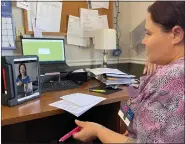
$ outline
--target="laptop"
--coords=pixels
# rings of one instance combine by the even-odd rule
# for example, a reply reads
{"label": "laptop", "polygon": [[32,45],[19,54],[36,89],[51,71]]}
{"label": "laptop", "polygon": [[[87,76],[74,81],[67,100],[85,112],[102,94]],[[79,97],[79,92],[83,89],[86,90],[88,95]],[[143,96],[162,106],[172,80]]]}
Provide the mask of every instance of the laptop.
{"label": "laptop", "polygon": [[64,39],[46,38],[23,38],[21,39],[22,49],[22,54],[25,55],[36,55],[39,57],[40,69],[40,74],[50,73],[57,72],[71,72],[71,71],[70,67],[66,64],[65,49],[65,43]]}

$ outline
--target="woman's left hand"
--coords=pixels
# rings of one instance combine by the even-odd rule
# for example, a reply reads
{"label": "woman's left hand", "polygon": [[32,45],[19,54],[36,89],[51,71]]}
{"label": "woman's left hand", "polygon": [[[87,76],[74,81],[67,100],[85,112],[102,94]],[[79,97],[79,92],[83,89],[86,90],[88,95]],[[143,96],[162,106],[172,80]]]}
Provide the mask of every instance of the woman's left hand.
{"label": "woman's left hand", "polygon": [[143,72],[143,74],[145,74],[149,75],[155,72],[157,68],[157,65],[153,63],[151,63],[147,61],[146,60],[145,66]]}
{"label": "woman's left hand", "polygon": [[77,120],[75,120],[75,123],[82,128],[81,131],[78,132],[73,135],[74,138],[79,140],[85,142],[95,139],[97,136],[98,129],[102,126],[98,124],[93,122],[85,122]]}
{"label": "woman's left hand", "polygon": [[26,92],[28,88],[28,84],[24,84],[24,88]]}

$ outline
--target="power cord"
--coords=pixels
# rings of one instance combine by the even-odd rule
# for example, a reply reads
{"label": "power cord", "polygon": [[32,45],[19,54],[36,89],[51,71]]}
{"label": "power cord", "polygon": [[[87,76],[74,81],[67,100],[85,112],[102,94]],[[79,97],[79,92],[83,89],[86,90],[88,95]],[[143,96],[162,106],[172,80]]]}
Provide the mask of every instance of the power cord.
{"label": "power cord", "polygon": [[116,16],[114,17],[115,21],[115,24],[114,22],[116,29],[116,50],[113,51],[113,56],[119,57],[117,59],[117,67],[119,70],[119,58],[122,53],[122,50],[119,44],[121,35],[121,31],[118,24],[118,18],[120,13],[119,8],[119,4],[120,6],[119,1],[120,0],[116,0],[118,1],[115,1],[115,6]]}

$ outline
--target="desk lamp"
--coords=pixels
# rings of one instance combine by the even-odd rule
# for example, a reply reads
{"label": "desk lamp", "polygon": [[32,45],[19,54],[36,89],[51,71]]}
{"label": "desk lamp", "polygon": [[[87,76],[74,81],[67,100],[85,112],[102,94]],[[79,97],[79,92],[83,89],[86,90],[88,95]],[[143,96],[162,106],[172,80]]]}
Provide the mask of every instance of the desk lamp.
{"label": "desk lamp", "polygon": [[96,49],[103,50],[103,66],[104,68],[107,67],[107,56],[106,58],[107,53],[106,50],[111,50],[116,49],[116,30],[114,29],[100,29],[93,31],[95,32],[94,35],[94,48]]}

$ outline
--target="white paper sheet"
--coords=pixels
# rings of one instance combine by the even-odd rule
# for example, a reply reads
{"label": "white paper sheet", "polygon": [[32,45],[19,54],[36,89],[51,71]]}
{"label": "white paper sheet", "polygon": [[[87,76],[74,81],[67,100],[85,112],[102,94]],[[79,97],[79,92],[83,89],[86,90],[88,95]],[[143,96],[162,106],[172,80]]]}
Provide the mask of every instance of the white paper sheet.
{"label": "white paper sheet", "polygon": [[9,45],[9,43],[4,41],[3,43],[2,41],[2,47],[8,47]]}
{"label": "white paper sheet", "polygon": [[37,0],[33,1],[35,2],[29,2],[30,4],[30,10],[27,11],[28,23],[28,29],[29,31],[33,31],[33,24],[32,26],[33,23],[33,19],[35,24],[36,15],[37,11],[37,2],[38,4]]}
{"label": "white paper sheet", "polygon": [[7,29],[7,27],[5,23],[2,23],[2,29],[5,30]]}
{"label": "white paper sheet", "polygon": [[75,36],[79,36],[83,37],[83,30],[80,24],[80,18],[75,16],[69,15],[68,26],[68,28],[67,33],[70,34],[74,35]]}
{"label": "white paper sheet", "polygon": [[11,18],[6,18],[6,23],[11,24],[12,23]]}
{"label": "white paper sheet", "polygon": [[86,47],[87,45],[87,43],[88,39],[83,37],[85,36],[84,35],[83,30],[80,24],[80,18],[75,16],[70,15],[69,18],[68,23],[67,38],[67,43],[70,44],[75,45],[82,46]]}
{"label": "white paper sheet", "polygon": [[77,69],[79,70],[74,70],[73,73],[86,72],[82,69]]}
{"label": "white paper sheet", "polygon": [[80,19],[81,25],[84,31],[84,36],[87,37],[93,37],[93,34],[90,32],[95,30],[98,29],[99,26],[98,21],[99,21],[98,10],[93,10],[81,8],[80,11]]}
{"label": "white paper sheet", "polygon": [[34,28],[34,37],[41,38],[43,37],[42,32],[41,30],[36,28],[35,26]]}
{"label": "white paper sheet", "polygon": [[91,7],[92,9],[103,8],[109,9],[109,0],[104,0],[98,1],[94,0],[90,0],[91,2]]}
{"label": "white paper sheet", "polygon": [[99,18],[99,29],[108,29],[109,27],[108,22],[107,15],[100,15]]}
{"label": "white paper sheet", "polygon": [[30,10],[30,3],[28,2],[25,1],[27,0],[23,0],[21,1],[17,1],[16,6],[23,9],[28,10]]}
{"label": "white paper sheet", "polygon": [[[7,35],[8,34],[7,30],[2,30],[2,35]],[[11,32],[12,32],[12,31],[11,30]]]}
{"label": "white paper sheet", "polygon": [[126,74],[117,69],[105,68],[96,68],[94,69],[93,69],[88,70],[96,76],[98,75],[111,73],[114,74]]}
{"label": "white paper sheet", "polygon": [[79,106],[86,106],[90,105],[99,100],[104,100],[104,98],[96,96],[86,94],[80,93],[73,93],[75,94],[70,94],[65,96],[59,97],[62,98],[64,100],[65,100]]}
{"label": "white paper sheet", "polygon": [[8,41],[8,37],[6,36],[2,36],[2,41],[4,42]]}
{"label": "white paper sheet", "polygon": [[51,104],[48,104],[51,106],[62,109],[69,112],[70,113],[76,116],[77,117],[78,117],[90,109],[94,106],[96,105],[105,99],[106,98],[101,98],[103,99],[100,99],[90,105],[82,107],[83,106],[79,106],[67,101],[63,100],[58,101]]}
{"label": "white paper sheet", "polygon": [[62,9],[62,2],[38,2],[37,6],[37,10],[36,25],[37,28],[43,30],[41,31],[50,32],[60,32],[61,15]]}
{"label": "white paper sheet", "polygon": [[11,30],[6,30],[8,31],[8,35],[12,35],[13,37],[13,31]]}
{"label": "white paper sheet", "polygon": [[12,36],[8,36],[8,40],[9,42],[13,42],[14,41],[13,36],[12,34]]}
{"label": "white paper sheet", "polygon": [[12,24],[7,24],[6,26],[8,30],[12,30],[12,26],[13,28]]}

